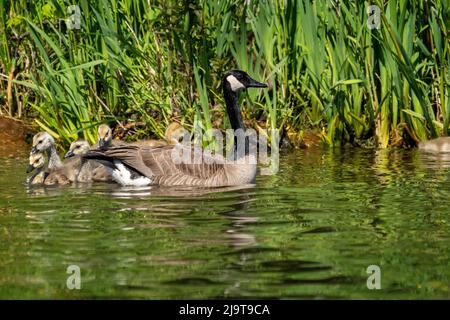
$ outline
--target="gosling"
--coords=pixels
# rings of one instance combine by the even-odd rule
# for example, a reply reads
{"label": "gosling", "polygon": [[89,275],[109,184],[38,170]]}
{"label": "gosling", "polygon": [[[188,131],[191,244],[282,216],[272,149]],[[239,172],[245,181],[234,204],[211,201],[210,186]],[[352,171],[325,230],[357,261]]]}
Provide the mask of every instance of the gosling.
{"label": "gosling", "polygon": [[425,151],[432,152],[450,152],[450,137],[442,137],[434,139],[423,141],[418,144],[418,148]]}
{"label": "gosling", "polygon": [[41,153],[35,153],[29,156],[29,164],[26,171],[28,173],[30,173],[34,171],[31,176],[27,178],[27,184],[37,185],[39,184],[43,184],[46,176],[45,167],[44,169],[45,163],[45,158],[43,154]]}
{"label": "gosling", "polygon": [[74,179],[79,182],[113,182],[110,170],[101,164],[96,161],[88,160],[84,160],[81,156],[85,154],[90,150],[90,146],[88,142],[84,140],[77,140],[72,143],[70,147],[68,152],[65,154],[65,158],[72,158],[73,160],[68,159],[65,161],[73,161],[74,165],[78,166],[79,168]]}
{"label": "gosling", "polygon": [[38,132],[33,138],[33,142],[31,150],[30,155],[40,152],[42,153],[46,153],[48,160],[48,168],[57,168],[62,167],[62,162],[56,150],[54,138],[50,134],[46,132]]}
{"label": "gosling", "polygon": [[27,180],[30,184],[37,185],[35,184],[54,185],[56,184],[61,185],[66,185],[70,183],[70,181],[64,173],[62,168],[52,168],[54,169],[45,168],[45,157],[43,153],[39,152],[32,154],[29,158],[29,165],[27,169],[27,174],[35,170],[37,171],[29,178]]}
{"label": "gosling", "polygon": [[[174,145],[180,142],[180,139],[184,137],[186,131],[180,124],[173,122],[167,128],[165,132],[165,140],[155,140],[153,139],[136,141],[129,144],[134,145],[153,147],[157,147],[169,145]],[[98,148],[105,149],[110,147],[113,145],[125,144],[124,142],[118,141],[112,139],[112,130],[107,124],[101,124],[98,129]]]}
{"label": "gosling", "polygon": [[[73,182],[77,181],[80,172],[82,168],[81,163],[81,158],[66,159],[68,160],[62,162],[56,150],[54,138],[47,132],[38,132],[33,138],[33,144],[30,152],[30,156],[37,153],[46,153],[48,160],[47,169],[52,172],[57,172],[53,175],[49,176],[46,180],[48,180],[48,184],[66,184],[66,180]],[[76,146],[78,153],[86,152],[90,149],[88,143],[86,148],[86,144],[80,143],[82,144],[74,144],[74,149]],[[89,179],[88,177],[84,177],[85,179]]]}

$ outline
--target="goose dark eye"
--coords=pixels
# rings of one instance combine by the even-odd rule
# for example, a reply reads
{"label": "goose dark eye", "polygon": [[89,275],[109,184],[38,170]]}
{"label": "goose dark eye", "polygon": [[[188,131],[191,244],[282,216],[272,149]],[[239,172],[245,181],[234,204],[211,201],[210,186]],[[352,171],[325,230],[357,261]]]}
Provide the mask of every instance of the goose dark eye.
{"label": "goose dark eye", "polygon": [[80,147],[81,146],[76,146],[75,149],[79,149]]}
{"label": "goose dark eye", "polygon": [[38,141],[38,144],[40,144],[44,141],[42,140]]}

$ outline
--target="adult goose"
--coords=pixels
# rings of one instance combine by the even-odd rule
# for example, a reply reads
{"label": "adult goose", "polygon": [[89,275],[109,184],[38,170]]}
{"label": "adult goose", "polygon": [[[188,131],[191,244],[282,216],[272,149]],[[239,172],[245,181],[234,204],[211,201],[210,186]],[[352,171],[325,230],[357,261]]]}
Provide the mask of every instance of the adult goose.
{"label": "adult goose", "polygon": [[[203,161],[197,164],[181,163],[173,158],[173,148],[180,148],[180,145],[173,146],[151,147],[132,145],[122,145],[120,146],[112,146],[106,149],[90,150],[84,157],[88,159],[94,159],[110,167],[113,171],[113,178],[122,185],[138,186],[151,185],[176,186],[192,186],[211,187],[234,186],[249,184],[254,182],[256,174],[256,160],[253,155],[248,154],[248,149],[239,157],[239,163],[234,162],[230,163],[225,161],[223,157],[217,155],[213,156],[203,155]],[[241,90],[252,87],[261,88],[268,86],[255,80],[242,70],[232,70],[223,75],[222,86],[227,112],[233,130],[245,129],[238,103],[238,94]]]}

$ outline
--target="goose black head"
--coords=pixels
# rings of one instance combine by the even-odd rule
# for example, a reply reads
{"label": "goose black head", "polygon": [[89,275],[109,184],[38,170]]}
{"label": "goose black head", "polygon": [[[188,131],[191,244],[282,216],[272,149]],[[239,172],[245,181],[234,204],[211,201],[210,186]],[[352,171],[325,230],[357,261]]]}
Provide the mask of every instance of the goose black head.
{"label": "goose black head", "polygon": [[46,132],[38,132],[33,138],[33,142],[30,154],[35,154],[38,152],[42,152],[47,150],[53,146],[54,146],[55,142],[54,138],[48,133]]}
{"label": "goose black head", "polygon": [[111,146],[112,140],[112,132],[111,128],[107,125],[105,124],[101,124],[98,128],[98,140],[99,148],[103,149],[108,147]]}
{"label": "goose black head", "polygon": [[64,157],[67,158],[72,157],[78,155],[83,155],[87,153],[89,151],[90,147],[88,142],[84,140],[78,140],[71,143],[69,150],[65,155]]}
{"label": "goose black head", "polygon": [[234,92],[237,92],[244,89],[252,87],[259,88],[263,88],[267,87],[267,84],[259,82],[250,77],[247,73],[241,70],[233,70],[226,72],[223,78],[223,86],[228,89]]}

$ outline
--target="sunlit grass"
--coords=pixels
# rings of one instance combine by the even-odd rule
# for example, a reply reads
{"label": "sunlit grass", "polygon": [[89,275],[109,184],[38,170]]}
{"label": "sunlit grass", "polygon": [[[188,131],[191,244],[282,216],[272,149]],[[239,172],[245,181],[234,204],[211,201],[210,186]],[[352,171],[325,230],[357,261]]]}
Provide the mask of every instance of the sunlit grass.
{"label": "sunlit grass", "polygon": [[290,0],[214,1],[199,0],[187,3],[174,1],[80,1],[81,25],[80,30],[68,30],[65,23],[69,1],[60,0],[31,2],[22,0],[12,2],[0,0],[0,94],[1,114],[34,119],[37,124],[65,143],[79,136],[94,140],[96,126],[100,121],[123,125],[131,123],[129,135],[162,137],[168,123],[175,119],[189,126],[199,122],[206,131],[218,125],[226,129],[228,121],[217,121],[225,115],[219,86],[221,74],[230,69],[237,68],[245,70],[255,78],[270,83],[269,91],[249,90],[243,99],[244,117],[259,126],[281,129],[286,125],[299,132],[312,128],[318,129],[324,142],[332,146],[349,142],[359,145],[371,140],[381,147],[413,145],[420,140],[448,134],[450,119],[448,74],[450,57],[449,48],[450,4],[446,1],[417,1],[395,0],[369,2],[381,8],[381,24],[379,29],[367,28],[368,2]]}

